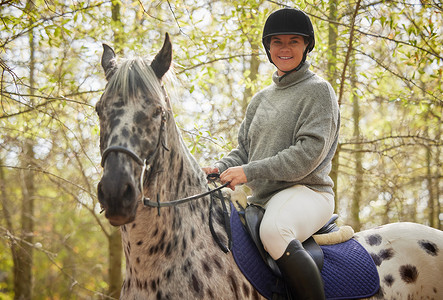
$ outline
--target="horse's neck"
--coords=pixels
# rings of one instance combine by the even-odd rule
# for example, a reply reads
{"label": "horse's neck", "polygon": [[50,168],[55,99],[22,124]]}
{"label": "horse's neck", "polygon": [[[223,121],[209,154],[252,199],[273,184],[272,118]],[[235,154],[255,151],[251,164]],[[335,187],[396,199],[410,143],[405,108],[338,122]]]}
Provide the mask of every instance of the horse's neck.
{"label": "horse's neck", "polygon": [[[157,208],[150,208],[139,205],[135,221],[122,227],[122,235],[127,262],[127,268],[137,264],[143,265],[147,268],[161,270],[172,260],[182,261],[184,257],[190,256],[195,243],[199,243],[210,238],[208,226],[209,197],[173,207],[161,207],[159,216]],[[195,194],[207,191],[207,186],[205,176],[196,162],[184,145],[178,132],[168,134],[169,151],[164,150],[159,157],[158,162],[153,170],[156,174],[146,190],[146,195],[156,202],[158,196],[160,201],[172,201]]]}
{"label": "horse's neck", "polygon": [[186,147],[176,125],[172,122],[169,126],[168,131],[168,140],[170,151],[164,151],[162,158],[158,163],[160,166],[161,171],[157,174],[156,183],[157,187],[152,190],[157,189],[165,197],[159,201],[171,201],[194,194],[204,192],[207,187],[206,180],[202,171],[197,162]]}

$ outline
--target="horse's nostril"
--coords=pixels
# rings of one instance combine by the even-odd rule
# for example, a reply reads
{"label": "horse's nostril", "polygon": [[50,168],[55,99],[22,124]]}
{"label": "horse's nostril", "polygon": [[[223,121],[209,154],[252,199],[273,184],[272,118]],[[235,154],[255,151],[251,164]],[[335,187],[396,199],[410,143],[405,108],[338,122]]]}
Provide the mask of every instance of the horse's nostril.
{"label": "horse's nostril", "polygon": [[127,184],[126,183],[125,188],[122,195],[124,199],[128,199],[128,198],[130,199],[133,195],[134,193],[133,192],[134,190],[131,184]]}

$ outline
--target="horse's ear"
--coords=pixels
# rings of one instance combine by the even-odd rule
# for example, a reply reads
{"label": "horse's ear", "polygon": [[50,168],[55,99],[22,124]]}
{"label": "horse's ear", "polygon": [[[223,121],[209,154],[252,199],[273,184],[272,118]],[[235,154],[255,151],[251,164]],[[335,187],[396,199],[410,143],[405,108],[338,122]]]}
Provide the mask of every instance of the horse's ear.
{"label": "horse's ear", "polygon": [[101,64],[105,72],[106,78],[108,81],[112,75],[116,65],[115,58],[116,56],[114,50],[109,46],[105,44],[103,44],[104,51],[101,60]]}
{"label": "horse's ear", "polygon": [[162,48],[160,51],[155,57],[151,64],[151,66],[155,73],[160,80],[169,69],[171,64],[172,58],[172,45],[169,38],[169,34],[167,33],[166,32],[164,43]]}

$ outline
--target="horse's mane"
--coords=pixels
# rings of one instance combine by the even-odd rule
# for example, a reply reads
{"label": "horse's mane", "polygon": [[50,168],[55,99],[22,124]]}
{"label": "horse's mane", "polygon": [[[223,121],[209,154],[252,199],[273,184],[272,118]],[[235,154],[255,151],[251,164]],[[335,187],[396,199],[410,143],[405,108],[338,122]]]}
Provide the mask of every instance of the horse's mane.
{"label": "horse's mane", "polygon": [[163,102],[165,101],[165,95],[160,81],[157,77],[150,65],[150,61],[137,56],[136,58],[123,59],[119,60],[114,74],[109,81],[105,91],[105,96],[109,94],[111,95],[117,93],[122,97],[123,101],[136,98],[141,90],[144,94],[149,94]]}

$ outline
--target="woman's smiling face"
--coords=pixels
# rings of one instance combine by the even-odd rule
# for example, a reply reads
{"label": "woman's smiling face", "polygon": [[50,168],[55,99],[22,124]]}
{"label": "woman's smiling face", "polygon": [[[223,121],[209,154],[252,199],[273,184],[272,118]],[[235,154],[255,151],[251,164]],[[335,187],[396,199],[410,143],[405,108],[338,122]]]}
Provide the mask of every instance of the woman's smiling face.
{"label": "woman's smiling face", "polygon": [[270,54],[273,62],[276,66],[278,75],[281,76],[285,74],[285,72],[290,71],[294,69],[299,65],[303,58],[303,54],[306,48],[304,37],[299,35],[277,35],[271,37],[270,44]]}

